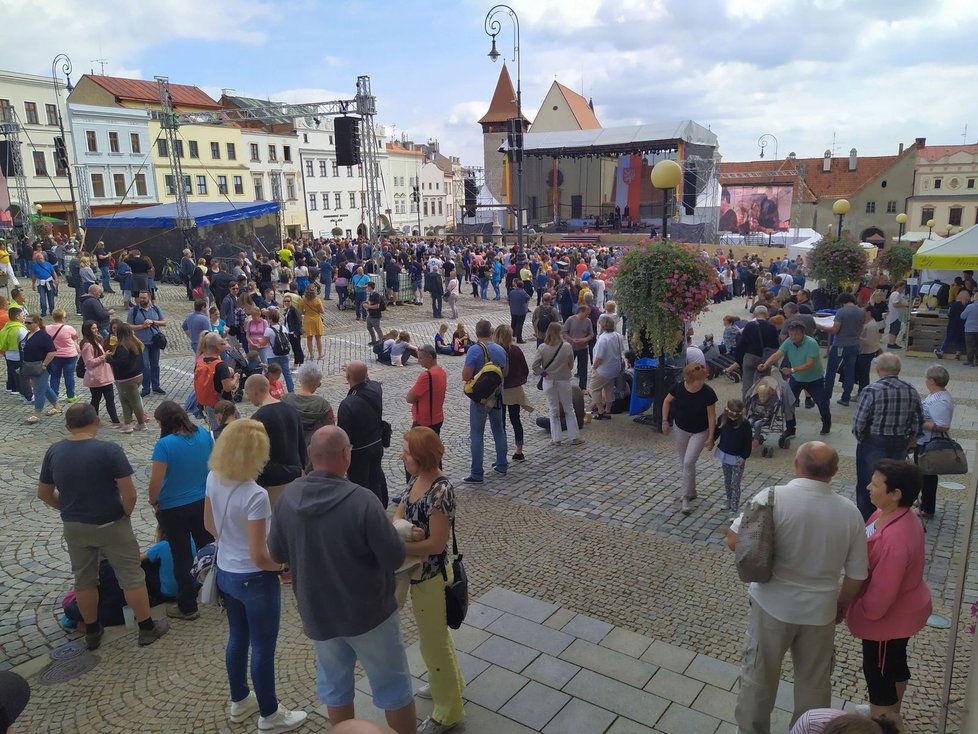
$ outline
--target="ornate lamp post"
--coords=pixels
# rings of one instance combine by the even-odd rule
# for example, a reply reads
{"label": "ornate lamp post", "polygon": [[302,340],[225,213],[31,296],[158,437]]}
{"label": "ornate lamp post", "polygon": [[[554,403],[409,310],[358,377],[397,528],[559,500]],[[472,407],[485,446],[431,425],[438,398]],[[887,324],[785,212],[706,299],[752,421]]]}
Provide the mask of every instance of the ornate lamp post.
{"label": "ornate lamp post", "polygon": [[60,151],[56,145],[56,163],[59,158],[68,181],[70,197],[72,205],[72,215],[70,219],[74,225],[75,233],[80,232],[81,226],[70,166],[67,156],[67,143],[61,107],[61,100],[59,82],[57,74],[57,69],[59,65],[66,78],[66,90],[69,94],[72,89],[70,78],[72,67],[70,59],[66,54],[60,53],[52,60],[52,79],[56,96],[57,119],[61,138],[61,144]]}
{"label": "ornate lamp post", "polygon": [[759,157],[763,159],[765,156],[765,149],[769,142],[773,140],[774,148],[775,160],[778,160],[778,139],[772,134],[767,133],[762,135],[758,139],[758,145],[760,149],[760,153]]}
{"label": "ornate lamp post", "polygon": [[945,229],[946,229],[947,236],[950,237],[952,232],[954,228],[952,224],[947,224]]}
{"label": "ornate lamp post", "polygon": [[908,218],[906,213],[901,213],[895,216],[895,221],[899,224],[898,243],[899,245],[902,241],[902,236],[905,230],[905,225]]}
{"label": "ornate lamp post", "polygon": [[486,34],[490,36],[492,40],[491,48],[487,56],[494,62],[502,55],[496,50],[496,37],[501,29],[501,25],[496,16],[504,13],[508,15],[514,24],[514,58],[517,65],[516,88],[516,114],[513,153],[517,168],[517,243],[522,253],[524,236],[523,227],[524,174],[523,169],[523,121],[521,101],[521,73],[520,30],[518,14],[507,4],[497,4],[490,9],[486,16],[484,24]]}
{"label": "ornate lamp post", "polygon": [[669,214],[671,192],[679,185],[682,175],[682,170],[674,160],[666,159],[656,163],[651,172],[650,176],[653,187],[662,190],[664,198],[663,205],[663,240],[667,240],[667,230]]}
{"label": "ornate lamp post", "polygon": [[928,238],[929,239],[931,239],[932,233],[932,231],[936,223],[934,219],[930,219],[926,222],[926,226],[927,226],[929,231]]}
{"label": "ornate lamp post", "polygon": [[839,217],[838,228],[838,238],[841,240],[843,229],[843,223],[844,217],[850,209],[850,204],[848,200],[844,199],[840,199],[835,201],[832,208],[833,213]]}

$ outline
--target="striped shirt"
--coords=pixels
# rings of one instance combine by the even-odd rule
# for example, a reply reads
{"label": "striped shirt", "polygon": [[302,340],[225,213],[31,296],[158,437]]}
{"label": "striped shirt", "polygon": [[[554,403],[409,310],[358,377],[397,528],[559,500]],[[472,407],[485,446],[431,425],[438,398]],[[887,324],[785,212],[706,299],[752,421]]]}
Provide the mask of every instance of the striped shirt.
{"label": "striped shirt", "polygon": [[922,412],[920,396],[916,388],[895,376],[883,377],[860,392],[853,422],[852,434],[861,441],[871,436],[898,437],[913,438],[920,433],[922,425]]}

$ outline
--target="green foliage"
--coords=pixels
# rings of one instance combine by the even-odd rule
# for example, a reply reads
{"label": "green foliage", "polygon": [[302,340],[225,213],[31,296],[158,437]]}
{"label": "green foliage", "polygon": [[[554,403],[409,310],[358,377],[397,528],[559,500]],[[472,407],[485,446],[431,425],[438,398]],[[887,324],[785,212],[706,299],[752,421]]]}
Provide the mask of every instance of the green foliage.
{"label": "green foliage", "polygon": [[809,256],[808,261],[810,275],[832,290],[843,288],[862,279],[867,272],[868,256],[860,244],[846,237],[840,238],[826,238],[816,245]]}
{"label": "green foliage", "polygon": [[913,248],[907,245],[898,243],[893,245],[884,251],[880,257],[880,266],[888,271],[892,279],[897,280],[904,278],[912,269],[913,258],[915,253]]}

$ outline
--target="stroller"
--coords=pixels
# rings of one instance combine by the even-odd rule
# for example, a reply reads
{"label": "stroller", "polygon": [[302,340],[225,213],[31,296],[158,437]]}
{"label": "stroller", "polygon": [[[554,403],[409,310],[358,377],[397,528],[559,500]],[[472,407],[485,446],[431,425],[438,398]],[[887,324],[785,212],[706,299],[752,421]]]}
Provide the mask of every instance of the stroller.
{"label": "stroller", "polygon": [[256,372],[249,369],[249,363],[245,354],[235,340],[231,338],[228,342],[227,354],[230,358],[230,362],[228,366],[235,372],[241,375],[238,385],[232,397],[235,403],[240,403],[243,399],[244,383],[247,377]]}
{"label": "stroller", "polygon": [[[732,356],[728,354],[722,354],[715,342],[712,334],[706,334],[703,342],[700,346],[706,360],[709,379],[712,379],[722,374],[730,365],[734,364],[734,360]],[[740,382],[741,377],[739,372],[736,371],[725,374],[729,379],[736,383]]]}
{"label": "stroller", "polygon": [[772,372],[772,374],[758,379],[748,391],[745,407],[747,419],[751,426],[753,439],[755,447],[760,446],[763,458],[771,458],[774,454],[773,446],[765,445],[773,434],[778,434],[778,447],[784,449],[790,448],[791,437],[785,435],[786,427],[786,410],[793,406],[794,396],[791,392],[786,381],[782,379],[779,372]]}

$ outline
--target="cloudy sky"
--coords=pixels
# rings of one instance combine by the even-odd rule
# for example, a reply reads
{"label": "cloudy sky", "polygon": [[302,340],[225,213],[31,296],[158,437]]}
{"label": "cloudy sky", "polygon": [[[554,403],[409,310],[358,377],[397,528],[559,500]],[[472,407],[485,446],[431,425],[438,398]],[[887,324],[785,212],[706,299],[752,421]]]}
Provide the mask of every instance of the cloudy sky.
{"label": "cloudy sky", "polygon": [[[759,135],[776,135],[779,155],[818,156],[834,144],[837,156],[854,147],[863,155],[895,153],[899,144],[923,135],[931,144],[958,144],[978,139],[978,96],[971,91],[978,72],[973,33],[978,14],[976,0],[510,0],[520,17],[524,112],[531,120],[554,79],[594,99],[597,116],[605,127],[691,118],[717,133],[725,161],[756,159]],[[7,27],[15,29],[0,48],[0,68],[49,75],[54,54],[64,51],[73,59],[76,77],[106,59],[105,74],[149,79],[160,73],[175,82],[198,85],[215,97],[226,87],[243,94],[288,101],[318,101],[353,98],[356,75],[369,74],[378,102],[378,118],[392,134],[417,140],[440,139],[444,153],[459,155],[465,164],[481,164],[481,134],[476,121],[487,108],[500,68],[486,57],[490,45],[482,23],[492,3],[472,0],[191,0],[148,3],[141,0],[86,0],[83,11],[74,0],[0,0]],[[513,28],[504,17],[498,50],[512,57]]]}

